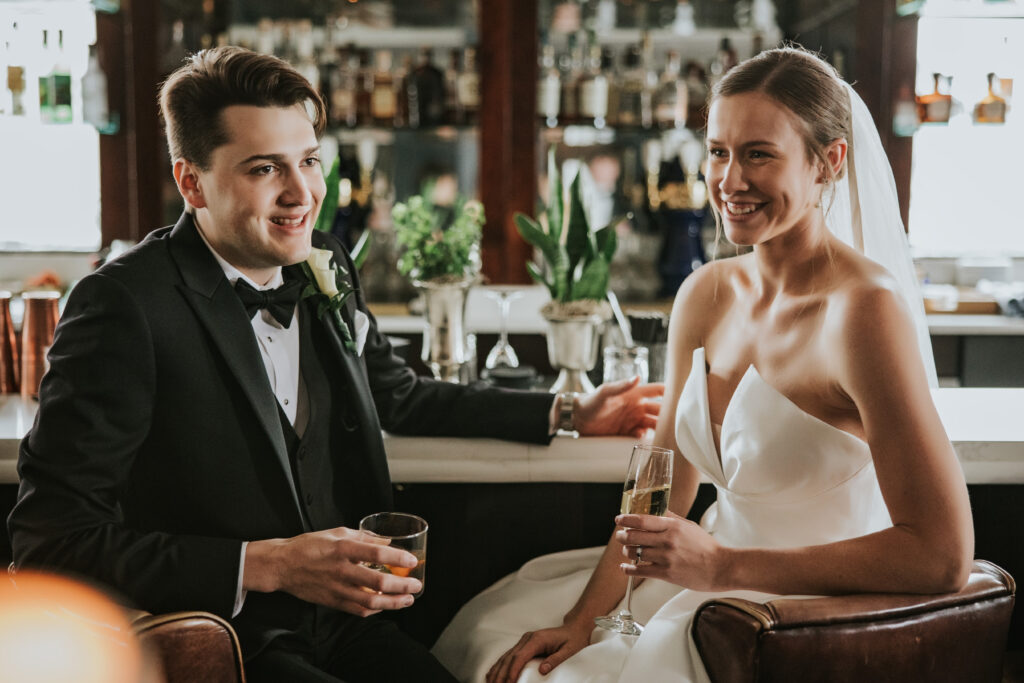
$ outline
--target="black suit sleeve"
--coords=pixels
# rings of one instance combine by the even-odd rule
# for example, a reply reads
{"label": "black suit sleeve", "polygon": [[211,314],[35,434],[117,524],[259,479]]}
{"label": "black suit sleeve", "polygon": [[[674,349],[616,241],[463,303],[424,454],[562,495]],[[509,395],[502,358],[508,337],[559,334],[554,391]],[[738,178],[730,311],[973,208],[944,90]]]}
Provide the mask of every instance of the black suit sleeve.
{"label": "black suit sleeve", "polygon": [[382,427],[395,434],[427,436],[448,436],[494,438],[548,445],[551,439],[549,417],[553,396],[546,393],[497,389],[481,382],[468,386],[458,385],[418,376],[395,354],[385,335],[379,331],[375,318],[369,311],[360,289],[356,270],[347,252],[332,240],[335,252],[351,275],[356,290],[355,305],[369,317],[370,326],[363,354],[375,405]]}
{"label": "black suit sleeve", "polygon": [[239,540],[177,535],[127,528],[121,515],[119,495],[128,483],[134,460],[148,436],[157,388],[153,340],[144,314],[126,287],[118,280],[100,273],[84,278],[72,292],[49,354],[50,367],[41,386],[41,401],[35,424],[21,444],[18,469],[21,482],[18,500],[8,520],[15,562],[19,567],[38,567],[82,575],[102,582],[145,609],[158,612],[180,609],[203,609],[229,617],[234,601],[241,549]]}

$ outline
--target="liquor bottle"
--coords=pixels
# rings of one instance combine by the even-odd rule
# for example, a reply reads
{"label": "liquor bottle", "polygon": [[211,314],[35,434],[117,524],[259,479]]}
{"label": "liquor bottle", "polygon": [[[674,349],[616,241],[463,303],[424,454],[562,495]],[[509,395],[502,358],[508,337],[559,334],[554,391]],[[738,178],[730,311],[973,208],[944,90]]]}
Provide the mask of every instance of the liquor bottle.
{"label": "liquor bottle", "polygon": [[537,113],[547,127],[552,128],[558,125],[558,118],[560,111],[560,102],[561,86],[560,75],[555,60],[555,48],[549,44],[544,44],[540,61],[539,75],[537,93]]}
{"label": "liquor bottle", "polygon": [[579,87],[583,76],[584,62],[583,41],[584,33],[578,32],[569,35],[569,49],[561,61],[562,73],[562,88],[560,108],[560,124],[565,125],[571,125],[577,123],[580,115],[579,102]]}
{"label": "liquor bottle", "polygon": [[656,125],[661,129],[685,128],[688,115],[688,93],[687,84],[680,75],[681,62],[679,53],[675,51],[669,51],[665,70],[655,96],[654,115]]}
{"label": "liquor bottle", "polygon": [[644,87],[644,72],[641,65],[641,49],[637,44],[628,48],[623,61],[623,70],[619,79],[620,83],[619,92],[619,104],[617,112],[617,118],[619,126],[636,126],[640,125],[641,103],[641,97]]}
{"label": "liquor bottle", "polygon": [[987,124],[992,123],[1005,123],[1007,106],[1005,99],[995,94],[993,88],[995,77],[995,73],[987,73],[988,90],[987,95],[983,99],[976,104],[974,111],[974,122]]}
{"label": "liquor bottle", "polygon": [[315,58],[316,53],[313,33],[312,20],[305,19],[297,22],[293,35],[294,43],[294,65],[297,71],[304,76],[311,85],[322,93],[320,78],[320,69]]}
{"label": "liquor bottle", "polygon": [[933,73],[934,91],[929,94],[916,97],[919,118],[922,123],[948,123],[952,106],[952,95],[940,92],[940,84],[943,79],[942,73]]}
{"label": "liquor bottle", "polygon": [[72,123],[72,104],[70,67],[64,49],[64,30],[58,30],[58,41],[52,69],[48,77],[48,85],[52,122],[61,124]]}
{"label": "liquor bottle", "polygon": [[358,86],[356,98],[358,125],[373,125],[373,120],[372,104],[374,88],[374,69],[371,63],[370,54],[367,49],[360,49],[358,53]]}
{"label": "liquor bottle", "polygon": [[608,108],[609,83],[607,75],[602,71],[601,50],[599,46],[591,43],[589,59],[587,61],[587,70],[580,79],[579,88],[579,110],[578,123],[585,125],[592,125],[598,129],[605,128]]}
{"label": "liquor bottle", "polygon": [[[274,22],[269,18],[264,17],[259,20],[257,26],[257,34],[255,47],[255,51],[264,54],[270,55],[275,53]],[[175,22],[176,25],[180,22]]]}
{"label": "liquor bottle", "polygon": [[[411,76],[416,87],[419,119],[419,126],[434,126],[441,125],[444,121],[444,78],[442,73],[431,61],[431,48],[425,47],[420,50],[418,63],[412,71]],[[410,121],[414,116],[410,110]]]}
{"label": "liquor bottle", "polygon": [[185,29],[184,22],[179,19],[174,21],[172,25],[170,42],[160,58],[161,72],[165,77],[183,65],[189,54],[184,42],[184,35]]}
{"label": "liquor bottle", "polygon": [[445,122],[451,124],[455,124],[459,123],[461,116],[459,109],[458,94],[458,82],[460,59],[460,54],[458,49],[452,49],[449,53],[449,58],[448,63],[444,71],[444,80]]}
{"label": "liquor bottle", "polygon": [[601,49],[601,71],[605,75],[608,82],[608,98],[606,120],[608,126],[614,126],[618,124],[618,116],[620,93],[619,84],[616,77],[615,60],[613,51],[609,46]]}
{"label": "liquor bottle", "polygon": [[410,127],[415,128],[419,126],[419,109],[417,100],[418,95],[415,83],[412,77],[413,65],[411,56],[407,54],[402,57],[401,63],[394,75],[396,86],[396,92],[397,98],[394,124],[396,128]]}
{"label": "liquor bottle", "polygon": [[720,42],[718,50],[709,67],[711,85],[713,86],[734,66],[738,63],[738,58],[735,49],[731,46],[731,42],[728,37],[723,37]]}
{"label": "liquor bottle", "polygon": [[337,70],[331,72],[329,86],[330,91],[329,122],[333,126],[355,127],[358,123],[357,95],[360,87],[359,54],[353,49],[344,49],[340,50]]}
{"label": "liquor bottle", "polygon": [[55,118],[54,113],[54,97],[51,92],[52,84],[50,78],[53,72],[53,59],[50,53],[49,42],[49,31],[44,29],[42,32],[42,53],[43,57],[42,62],[52,64],[48,70],[44,68],[41,75],[38,78],[38,89],[40,120],[44,123],[53,123]]}
{"label": "liquor bottle", "polygon": [[650,34],[645,31],[642,37],[641,59],[644,76],[643,86],[640,96],[640,126],[646,129],[652,128],[654,124],[654,116],[653,107],[654,93],[658,86],[658,76],[654,66],[653,47]]}
{"label": "liquor bottle", "polygon": [[687,89],[688,107],[686,122],[686,127],[692,130],[700,130],[705,127],[707,112],[706,105],[709,93],[705,71],[701,64],[695,61],[688,61],[685,67],[685,80]]}
{"label": "liquor bottle", "polygon": [[107,129],[109,122],[107,78],[99,63],[96,45],[90,45],[87,70],[82,78],[83,120],[99,130]]}
{"label": "liquor bottle", "polygon": [[370,104],[372,121],[374,125],[392,127],[397,107],[397,102],[392,71],[392,52],[388,50],[379,50],[376,54],[376,67],[373,73],[372,92]]}
{"label": "liquor bottle", "polygon": [[459,119],[458,123],[468,125],[476,123],[478,117],[480,104],[479,79],[476,63],[476,49],[468,46],[463,53],[462,68],[458,75],[457,82],[457,98]]}
{"label": "liquor bottle", "polygon": [[22,61],[23,53],[19,53],[17,49],[17,22],[12,25],[13,30],[12,41],[6,41],[7,54],[9,55],[6,68],[6,90],[10,92],[9,106],[5,108],[11,116],[25,116],[24,95],[26,87],[25,74],[25,67]]}

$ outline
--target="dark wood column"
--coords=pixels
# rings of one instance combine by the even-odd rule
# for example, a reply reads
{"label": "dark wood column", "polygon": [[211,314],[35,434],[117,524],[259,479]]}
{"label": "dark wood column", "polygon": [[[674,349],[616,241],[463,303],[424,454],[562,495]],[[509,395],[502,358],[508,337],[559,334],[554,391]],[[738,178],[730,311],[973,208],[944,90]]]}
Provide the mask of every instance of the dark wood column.
{"label": "dark wood column", "polygon": [[479,37],[481,100],[480,131],[480,193],[487,217],[482,243],[483,272],[494,283],[530,283],[525,264],[532,255],[532,248],[519,237],[513,222],[514,211],[534,214],[537,169],[536,154],[537,141],[535,128],[537,68],[537,0],[488,0],[481,3]]}
{"label": "dark wood column", "polygon": [[97,14],[97,33],[101,63],[108,77],[110,109],[120,115],[120,129],[116,134],[100,136],[101,182],[101,220],[103,245],[107,245],[114,239],[139,240],[161,224],[160,182],[155,169],[166,169],[167,163],[160,137],[159,118],[156,96],[158,84],[157,51],[154,47],[157,43],[159,20],[159,3],[148,0],[123,0],[121,11],[115,14]]}

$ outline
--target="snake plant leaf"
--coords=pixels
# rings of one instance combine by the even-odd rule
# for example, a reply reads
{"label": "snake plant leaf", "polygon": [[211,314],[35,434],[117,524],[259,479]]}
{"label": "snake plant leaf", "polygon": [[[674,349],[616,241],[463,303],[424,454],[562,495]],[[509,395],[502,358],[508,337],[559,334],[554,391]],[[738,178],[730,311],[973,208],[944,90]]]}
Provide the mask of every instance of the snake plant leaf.
{"label": "snake plant leaf", "polygon": [[580,277],[572,289],[572,300],[578,300],[585,299],[602,300],[606,298],[609,278],[609,264],[602,258],[596,258],[586,264]]}
{"label": "snake plant leaf", "polygon": [[531,262],[527,262],[526,267],[529,274],[534,281],[548,288],[552,298],[556,298],[556,288],[553,282],[549,281],[535,264]]}
{"label": "snake plant leaf", "polygon": [[624,217],[616,217],[605,227],[597,231],[595,234],[596,243],[598,252],[605,261],[609,263],[611,262],[617,249],[617,235],[615,227]]}
{"label": "snake plant leaf", "polygon": [[550,235],[546,234],[540,225],[530,217],[518,212],[513,215],[516,226],[521,236],[530,244],[540,250],[548,262],[554,264],[558,259],[559,244]]}
{"label": "snake plant leaf", "polygon": [[568,272],[570,276],[575,272],[577,266],[586,252],[591,239],[589,226],[582,202],[581,191],[581,176],[577,174],[570,188],[569,197],[569,217],[565,245],[568,261]]}
{"label": "snake plant leaf", "polygon": [[356,269],[360,270],[362,266],[365,262],[368,256],[372,242],[372,229],[366,228],[353,248],[351,254],[352,259]]}
{"label": "snake plant leaf", "polygon": [[325,177],[326,191],[314,229],[323,232],[330,232],[337,212],[340,180],[339,160],[337,157]]}
{"label": "snake plant leaf", "polygon": [[549,149],[547,166],[548,170],[548,209],[547,209],[549,232],[555,242],[560,242],[563,225],[564,197],[561,178],[555,156],[555,148],[553,144]]}

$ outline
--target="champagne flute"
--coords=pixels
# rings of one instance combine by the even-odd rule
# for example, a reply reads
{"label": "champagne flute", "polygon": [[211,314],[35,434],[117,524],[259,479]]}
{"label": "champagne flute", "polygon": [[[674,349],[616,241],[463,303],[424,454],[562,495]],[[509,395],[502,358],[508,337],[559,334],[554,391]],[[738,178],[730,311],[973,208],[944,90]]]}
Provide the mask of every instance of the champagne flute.
{"label": "champagne flute", "polygon": [[[633,448],[626,476],[621,506],[621,514],[647,514],[661,516],[667,513],[671,487],[673,460],[673,451],[647,444],[636,444]],[[636,621],[631,612],[631,600],[633,585],[633,576],[629,575],[627,582],[624,607],[615,615],[599,617],[595,619],[596,625],[607,630],[628,635],[641,635],[644,626]]]}

